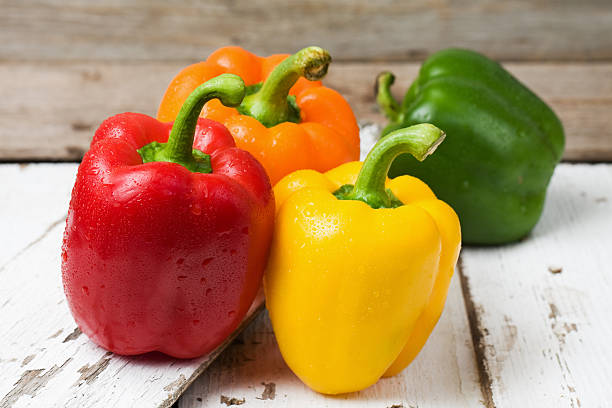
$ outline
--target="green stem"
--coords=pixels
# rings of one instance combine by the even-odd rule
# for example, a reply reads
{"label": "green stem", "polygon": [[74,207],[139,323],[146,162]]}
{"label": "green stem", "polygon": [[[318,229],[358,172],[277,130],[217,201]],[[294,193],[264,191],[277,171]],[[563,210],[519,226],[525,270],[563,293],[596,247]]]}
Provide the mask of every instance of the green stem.
{"label": "green stem", "polygon": [[378,75],[376,82],[376,90],[375,90],[377,102],[380,108],[387,117],[389,119],[393,122],[397,122],[401,111],[400,105],[392,95],[390,88],[395,80],[395,76],[389,72],[383,72]]}
{"label": "green stem", "polygon": [[240,113],[254,117],[266,127],[271,127],[283,122],[300,122],[299,111],[289,103],[288,98],[289,91],[301,76],[313,81],[319,80],[325,76],[331,59],[330,54],[326,50],[312,46],[303,49],[285,59],[271,73],[258,91],[245,97],[239,109]]}
{"label": "green stem", "polygon": [[210,158],[207,154],[193,148],[195,132],[198,119],[204,104],[210,100],[217,98],[226,106],[235,107],[239,105],[245,96],[245,86],[243,81],[239,76],[231,74],[222,74],[202,84],[191,93],[181,108],[172,127],[167,143],[153,142],[137,150],[144,163],[158,161],[173,162],[181,165],[194,172],[211,173]]}
{"label": "green stem", "polygon": [[385,189],[385,185],[389,169],[394,159],[400,154],[409,153],[414,156],[417,160],[422,161],[429,155],[434,152],[437,147],[445,138],[444,132],[431,124],[419,124],[394,131],[380,140],[372,149],[367,156],[361,169],[354,187],[350,188],[344,186],[334,194],[340,199],[355,200],[363,201],[373,208],[393,208],[403,204],[389,191]]}

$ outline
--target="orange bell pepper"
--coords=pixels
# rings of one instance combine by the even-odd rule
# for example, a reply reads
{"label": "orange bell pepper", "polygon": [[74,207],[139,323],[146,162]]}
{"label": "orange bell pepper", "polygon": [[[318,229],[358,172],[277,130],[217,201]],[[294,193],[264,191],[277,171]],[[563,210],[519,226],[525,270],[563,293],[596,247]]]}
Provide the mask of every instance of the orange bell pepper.
{"label": "orange bell pepper", "polygon": [[201,116],[224,124],[232,134],[238,147],[248,151],[256,157],[267,171],[273,184],[289,173],[301,169],[311,169],[324,172],[346,162],[359,160],[359,129],[354,115],[347,101],[336,91],[323,86],[319,80],[326,74],[331,58],[328,52],[318,47],[307,47],[290,56],[283,54],[259,57],[239,47],[224,47],[214,52],[204,61],[186,67],[172,80],[161,102],[157,116],[158,120],[165,122],[173,121],[188,95],[200,84],[223,73],[232,73],[240,76],[248,87],[246,97],[238,108],[225,107],[216,99],[208,102],[202,111]]}

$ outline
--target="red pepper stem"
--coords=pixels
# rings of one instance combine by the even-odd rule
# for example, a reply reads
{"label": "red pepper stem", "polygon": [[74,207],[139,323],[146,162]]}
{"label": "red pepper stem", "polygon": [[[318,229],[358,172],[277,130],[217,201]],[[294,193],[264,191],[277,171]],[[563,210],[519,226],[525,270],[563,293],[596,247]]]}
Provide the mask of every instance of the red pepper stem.
{"label": "red pepper stem", "polygon": [[312,81],[319,80],[325,76],[331,59],[329,52],[319,47],[312,46],[303,49],[285,59],[271,72],[259,90],[251,95],[247,95],[239,109],[241,113],[254,117],[266,127],[271,127],[283,122],[292,121],[299,121],[299,111],[295,117],[296,111],[289,105],[288,96],[291,88],[301,76]]}
{"label": "red pepper stem", "polygon": [[344,198],[363,201],[374,208],[389,208],[393,206],[391,202],[392,197],[387,193],[385,185],[389,169],[394,159],[401,154],[408,153],[414,156],[417,160],[422,161],[435,150],[445,137],[444,132],[431,124],[419,124],[394,131],[383,138],[372,148],[365,160],[353,189]]}
{"label": "red pepper stem", "polygon": [[192,149],[197,122],[200,114],[205,103],[212,99],[218,98],[226,106],[234,107],[239,105],[242,101],[245,91],[245,86],[243,81],[239,76],[231,74],[222,74],[204,83],[194,90],[186,100],[176,118],[169,136],[167,147],[167,153],[169,157],[178,160],[187,160],[192,159]]}
{"label": "red pepper stem", "polygon": [[154,142],[142,147],[138,151],[142,158],[144,163],[158,161],[173,162],[181,165],[194,172],[208,173],[212,172],[209,156],[193,148],[196,127],[199,116],[205,103],[212,99],[218,98],[225,106],[236,107],[241,103],[245,94],[245,86],[243,81],[239,76],[232,74],[222,74],[202,84],[191,93],[181,108],[172,127],[167,144]]}

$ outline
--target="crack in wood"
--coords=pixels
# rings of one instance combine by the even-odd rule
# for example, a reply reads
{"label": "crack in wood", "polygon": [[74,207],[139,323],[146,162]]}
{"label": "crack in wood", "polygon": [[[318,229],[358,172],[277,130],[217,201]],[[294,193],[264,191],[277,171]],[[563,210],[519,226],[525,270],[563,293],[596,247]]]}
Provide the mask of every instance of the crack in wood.
{"label": "crack in wood", "polygon": [[607,106],[612,104],[612,98],[601,97],[599,98],[581,98],[575,97],[577,98],[550,98],[549,101],[551,104],[579,106],[590,105],[600,105]]}
{"label": "crack in wood", "polygon": [[550,302],[548,303],[550,311],[548,317],[550,321],[550,326],[553,333],[557,339],[559,346],[560,351],[562,352],[566,343],[566,339],[567,335],[573,332],[577,332],[578,328],[577,324],[573,322],[561,322],[560,320],[561,314],[558,307],[554,303]]}
{"label": "crack in wood", "polygon": [[220,395],[220,403],[229,406],[237,405],[241,405],[245,403],[246,399],[244,397],[240,399],[235,397],[228,397],[224,395]]}
{"label": "crack in wood", "polygon": [[173,391],[174,389],[178,387],[185,382],[186,378],[182,373],[178,378],[169,384],[164,387],[163,390],[169,392]]}
{"label": "crack in wood", "polygon": [[[73,160],[81,160],[86,152],[86,148],[79,146],[69,145],[65,147],[65,148],[68,158],[72,159]],[[73,130],[77,131],[77,129],[74,129],[74,123],[73,125]]]}
{"label": "crack in wood", "polygon": [[257,398],[257,399],[264,400],[274,400],[276,396],[276,384],[273,382],[267,383],[263,382],[261,383],[264,387],[264,390],[261,395],[262,396]]}
{"label": "crack in wood", "polygon": [[21,364],[21,367],[23,367],[30,363],[36,356],[35,354],[32,354],[25,357]]}
{"label": "crack in wood", "polygon": [[64,343],[75,340],[76,339],[82,334],[82,332],[79,327],[76,327],[73,331],[73,332],[68,335],[62,342],[63,343]]}
{"label": "crack in wood", "polygon": [[475,305],[471,292],[468,277],[464,274],[462,258],[460,255],[457,265],[468,321],[477,364],[480,385],[483,398],[482,402],[486,408],[496,408],[493,398],[492,385],[492,379],[487,360],[485,351],[486,345],[485,339],[486,333],[486,328],[484,328],[480,315],[482,314],[482,307]]}
{"label": "crack in wood", "polygon": [[63,331],[63,329],[59,329],[59,330],[50,336],[49,335],[48,339],[52,339],[58,337]]}
{"label": "crack in wood", "polygon": [[504,344],[502,349],[504,353],[503,358],[505,359],[510,351],[513,349],[516,342],[518,330],[516,325],[513,322],[509,315],[503,315],[504,324],[502,328],[504,336]]}
{"label": "crack in wood", "polygon": [[[80,121],[75,121],[71,123],[71,127],[73,131],[80,132],[91,131],[94,126],[93,124]],[[76,146],[68,146],[71,148],[75,148],[75,154],[79,154],[83,155],[83,151],[80,147]],[[69,151],[69,153],[73,153],[71,152]]]}
{"label": "crack in wood", "polygon": [[568,396],[570,400],[571,407],[574,408],[577,406],[580,407],[581,403],[576,393],[576,387],[570,385],[570,378],[574,384],[571,371],[565,359],[561,357],[559,353],[554,353],[563,378],[565,384],[564,384],[568,391]]}
{"label": "crack in wood", "polygon": [[549,303],[550,312],[548,316],[548,318],[552,320],[556,320],[560,314],[558,309],[556,305],[553,303]]}
{"label": "crack in wood", "polygon": [[34,397],[38,391],[46,386],[50,379],[63,369],[65,365],[73,359],[69,357],[61,366],[54,365],[45,372],[45,369],[26,370],[15,384],[11,391],[4,396],[0,403],[0,408],[8,408],[14,405],[22,396],[27,395],[31,397]]}
{"label": "crack in wood", "polygon": [[83,383],[90,384],[106,369],[109,364],[113,353],[109,351],[104,354],[96,363],[91,366],[87,363],[78,370],[77,371],[82,374],[76,382],[75,382],[74,386],[79,386],[83,384]]}

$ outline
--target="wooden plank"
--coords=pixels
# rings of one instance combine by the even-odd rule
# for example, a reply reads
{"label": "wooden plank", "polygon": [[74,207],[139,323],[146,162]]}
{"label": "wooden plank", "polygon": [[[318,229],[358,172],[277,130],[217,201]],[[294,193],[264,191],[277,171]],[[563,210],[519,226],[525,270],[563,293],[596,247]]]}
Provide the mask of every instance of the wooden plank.
{"label": "wooden plank", "polygon": [[30,64],[0,64],[0,87],[3,91],[4,101],[0,103],[0,126],[6,126],[0,133],[3,147],[0,159],[49,159],[72,160],[81,158],[99,124],[106,118],[120,112],[131,111],[154,115],[167,84],[179,67],[175,64],[129,64],[121,65],[88,63],[84,64],[54,64],[50,65]]}
{"label": "wooden plank", "polygon": [[481,369],[490,407],[602,407],[611,405],[612,393],[609,382],[612,377],[612,353],[610,346],[612,323],[609,312],[612,308],[610,269],[612,262],[612,165],[563,164],[555,171],[542,218],[529,238],[516,244],[493,248],[467,248],[463,250],[461,267],[468,306],[473,316],[478,354],[482,357]]}
{"label": "wooden plank", "polygon": [[221,44],[236,44],[263,54],[295,50],[312,43],[327,46],[338,60],[393,59],[420,59],[428,53],[449,46],[458,46],[476,49],[502,60],[608,60],[612,58],[612,8],[607,0],[549,2],[545,0],[472,1],[466,0],[430,2],[426,0],[373,2],[368,0],[345,0],[330,2],[315,0],[246,0],[197,2],[146,0],[92,2],[84,0],[3,0],[0,18],[0,60],[152,60],[161,61],[196,58],[209,53]]}
{"label": "wooden plank", "polygon": [[[0,107],[0,160],[79,160],[98,125],[107,117],[118,112],[131,111],[155,114],[157,106],[170,79],[185,64],[172,62],[112,63],[0,63],[0,87],[3,91]],[[565,125],[567,136],[565,160],[612,161],[612,80],[612,63],[590,64],[573,63],[569,64],[513,63],[506,65],[511,72],[533,89],[557,111]],[[395,72],[398,78],[394,90],[399,98],[418,72],[419,63],[334,63],[325,82],[344,94],[353,107],[360,122],[385,123],[374,102],[373,85],[376,74],[385,69]]]}
{"label": "wooden plank", "polygon": [[[254,405],[275,394],[275,404],[289,406],[296,401],[308,401],[321,406],[350,405],[367,397],[373,406],[398,403],[422,406],[476,405],[481,397],[488,407],[605,406],[612,396],[607,380],[612,374],[610,363],[612,357],[607,340],[612,336],[612,323],[606,313],[610,309],[609,246],[612,236],[612,165],[560,165],[553,178],[543,218],[529,239],[514,245],[494,248],[465,248],[462,256],[463,286],[476,340],[486,395],[479,395],[472,349],[460,293],[454,278],[446,311],[423,353],[403,375],[347,398],[325,398],[304,389],[283,365],[264,317],[242,339],[243,344],[233,344],[231,353],[212,368],[236,384],[225,384],[211,371],[204,391],[190,390],[180,404],[198,404],[215,389],[218,393],[213,405],[219,405],[222,396],[246,398]],[[28,247],[5,254],[0,272],[0,313],[6,320],[0,338],[0,406],[39,406],[42,400],[46,405],[73,406],[97,403],[132,406],[137,395],[139,405],[150,403],[146,398],[158,398],[158,405],[170,404],[198,372],[190,363],[153,356],[127,359],[108,355],[77,333],[63,301],[58,258],[62,227],[61,221],[52,226],[54,217],[40,218],[52,224],[20,229],[9,223],[10,218],[25,219],[40,210],[67,208],[68,192],[41,196],[45,192],[73,185],[75,164],[0,165],[0,178],[12,193],[2,196],[2,225],[12,226],[0,241],[3,248],[17,238]],[[266,360],[261,364],[252,366],[250,349],[266,346],[254,356]],[[132,378],[149,379],[147,384],[139,386]],[[128,372],[133,381],[124,382]]]}
{"label": "wooden plank", "polygon": [[[209,355],[190,360],[176,360],[156,353],[130,358],[114,355],[98,347],[81,334],[73,321],[66,304],[60,276],[60,248],[70,189],[77,168],[77,164],[34,164],[26,166],[0,164],[0,178],[6,191],[11,192],[0,201],[1,225],[9,227],[0,238],[0,248],[9,247],[11,251],[2,255],[3,261],[0,267],[0,313],[4,327],[0,334],[0,407],[52,406],[63,407],[92,406],[113,406],[120,407],[143,406],[169,407],[187,387],[231,341],[238,332],[255,317],[263,302],[262,295],[256,301],[239,330],[221,346]],[[35,228],[30,224],[53,221],[62,207],[63,211],[56,221]],[[16,251],[14,241],[24,246]],[[56,188],[58,193],[41,195]],[[36,213],[49,212],[49,216],[43,217]]]}
{"label": "wooden plank", "polygon": [[0,198],[0,203],[3,234],[0,238],[0,270],[8,263],[45,237],[52,229],[64,223],[75,172],[75,164],[59,164],[54,167],[54,176],[66,183],[54,183],[45,175],[41,178],[41,172],[29,164],[20,165],[2,166],[0,181],[5,188]]}
{"label": "wooden plank", "polygon": [[192,408],[224,406],[232,402],[244,402],[245,407],[323,407],[327,408],[344,407],[418,407],[422,408],[437,407],[482,407],[478,376],[461,291],[457,277],[453,277],[447,305],[439,322],[428,342],[418,357],[406,370],[394,377],[380,380],[377,384],[363,391],[335,397],[326,397],[307,388],[287,367],[280,354],[267,313],[257,318],[207,371],[195,381],[179,401],[179,408]]}

